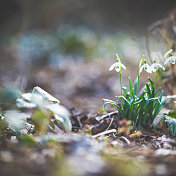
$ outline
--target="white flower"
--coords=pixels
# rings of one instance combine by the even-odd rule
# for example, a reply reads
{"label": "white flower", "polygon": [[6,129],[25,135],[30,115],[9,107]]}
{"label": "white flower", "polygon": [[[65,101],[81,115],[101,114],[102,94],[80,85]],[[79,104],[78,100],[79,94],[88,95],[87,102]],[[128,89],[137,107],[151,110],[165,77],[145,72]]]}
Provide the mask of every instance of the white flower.
{"label": "white flower", "polygon": [[112,64],[109,69],[109,71],[113,70],[115,67],[115,69],[118,73],[121,69],[121,68],[126,69],[126,68],[121,62],[117,62],[113,64]]}
{"label": "white flower", "polygon": [[116,62],[110,66],[109,71],[113,70],[114,68],[117,72],[121,72],[121,68],[126,69],[126,67],[122,64],[119,56],[118,55],[117,53],[116,55],[117,59],[116,57]]}
{"label": "white flower", "polygon": [[176,56],[172,56],[170,57],[169,57],[165,60],[164,65],[168,64],[169,61],[171,64],[175,64]]}
{"label": "white flower", "polygon": [[150,73],[152,73],[152,70],[150,66],[146,63],[144,64],[140,67],[139,73],[141,73],[143,69],[147,72]]}
{"label": "white flower", "polygon": [[173,50],[171,49],[165,53],[164,58],[165,59],[169,56],[171,55],[172,57],[173,53]]}
{"label": "white flower", "polygon": [[163,69],[164,71],[165,69],[162,65],[155,62],[150,66],[152,71],[152,72],[156,72],[158,69],[159,68]]}

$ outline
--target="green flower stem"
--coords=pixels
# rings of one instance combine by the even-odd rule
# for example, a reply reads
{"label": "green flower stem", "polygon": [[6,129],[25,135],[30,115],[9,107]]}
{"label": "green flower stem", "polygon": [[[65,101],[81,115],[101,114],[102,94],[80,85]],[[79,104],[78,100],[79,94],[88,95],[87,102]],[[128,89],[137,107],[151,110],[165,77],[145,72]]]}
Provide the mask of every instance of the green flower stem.
{"label": "green flower stem", "polygon": [[122,95],[122,76],[120,72],[120,83],[121,93],[121,97]]}
{"label": "green flower stem", "polygon": [[157,71],[157,73],[159,76],[158,84],[158,88],[160,88],[161,82],[162,75],[161,77],[162,73],[162,70],[159,74]]}
{"label": "green flower stem", "polygon": [[140,73],[138,71],[138,78],[137,91],[136,92],[138,96],[139,84]]}
{"label": "green flower stem", "polygon": [[[155,78],[155,87],[156,89],[158,78],[158,71],[156,71]],[[158,89],[160,85],[159,86],[159,81],[158,84]]]}
{"label": "green flower stem", "polygon": [[142,65],[144,61],[144,55],[143,55],[140,61],[138,71],[138,79],[137,90],[137,94],[138,96],[139,85],[140,71]]}
{"label": "green flower stem", "polygon": [[[120,69],[120,83],[121,95],[122,97],[122,78],[121,67]],[[123,108],[123,98],[122,100],[122,110]]]}

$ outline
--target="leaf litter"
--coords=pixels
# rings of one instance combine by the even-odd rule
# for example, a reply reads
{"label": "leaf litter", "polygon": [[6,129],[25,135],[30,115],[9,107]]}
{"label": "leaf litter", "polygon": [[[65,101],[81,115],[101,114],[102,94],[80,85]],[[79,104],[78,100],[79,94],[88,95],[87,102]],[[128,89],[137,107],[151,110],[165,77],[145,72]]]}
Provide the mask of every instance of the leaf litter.
{"label": "leaf litter", "polygon": [[[13,117],[18,116],[21,122],[20,124],[10,120],[11,126],[8,125],[8,118],[9,112],[3,106],[1,117],[1,132],[0,153],[1,175],[42,175],[46,176],[53,175],[91,175],[143,175],[175,175],[175,169],[172,168],[175,163],[175,154],[176,141],[175,137],[171,136],[167,130],[165,122],[158,126],[158,130],[153,130],[149,125],[143,129],[135,130],[128,120],[122,120],[118,112],[109,108],[109,113],[101,111],[98,113],[83,109],[89,105],[84,105],[81,111],[71,107],[67,100],[57,100],[39,87],[36,87],[32,93],[22,94],[21,98],[16,94],[10,99],[10,103],[15,102],[13,97],[18,98],[16,104],[17,108],[11,107],[10,112],[14,112]],[[99,78],[99,72],[93,78],[89,78],[85,85],[78,84],[72,92],[67,91],[71,98],[87,86],[87,90],[96,92],[96,88],[91,89],[89,85],[93,85],[93,82]],[[93,102],[96,110],[100,107],[99,104],[95,105],[97,100],[93,101],[88,97],[84,97],[84,92],[81,93],[84,98],[88,98],[89,104]],[[33,125],[41,120],[45,126],[38,126],[39,133],[35,130]],[[113,95],[112,91],[107,84],[102,92],[110,91]],[[59,101],[66,103],[67,108],[59,104]],[[100,88],[104,81],[99,80]],[[2,134],[6,129],[9,133]],[[76,99],[72,98],[73,105]],[[48,118],[41,118],[41,112],[43,116]],[[77,101],[81,104],[82,100]],[[70,131],[72,125],[72,131]],[[99,94],[103,97],[104,95]]]}

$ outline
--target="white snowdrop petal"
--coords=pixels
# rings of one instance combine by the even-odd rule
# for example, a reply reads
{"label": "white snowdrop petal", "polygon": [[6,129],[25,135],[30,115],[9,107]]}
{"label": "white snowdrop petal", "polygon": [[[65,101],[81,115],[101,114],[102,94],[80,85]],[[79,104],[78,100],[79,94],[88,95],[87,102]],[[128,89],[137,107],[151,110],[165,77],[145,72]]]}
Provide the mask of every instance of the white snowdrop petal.
{"label": "white snowdrop petal", "polygon": [[164,63],[164,65],[168,64],[169,61],[171,64],[175,64],[176,56],[172,56],[168,58],[167,58]]}
{"label": "white snowdrop petal", "polygon": [[120,72],[120,67],[117,67],[115,68],[116,72]]}
{"label": "white snowdrop petal", "polygon": [[161,65],[159,67],[163,69],[164,70],[166,69]]}
{"label": "white snowdrop petal", "polygon": [[122,64],[121,63],[121,67],[126,70],[126,67]]}
{"label": "white snowdrop petal", "polygon": [[159,69],[156,67],[155,69],[155,67],[151,70],[154,72],[155,72]]}
{"label": "white snowdrop petal", "polygon": [[143,64],[141,67],[139,72],[141,73],[143,69],[147,72],[150,73],[152,73],[152,71],[151,67],[147,64]]}
{"label": "white snowdrop petal", "polygon": [[153,63],[150,67],[151,67],[152,72],[155,72],[159,69],[157,68],[162,68],[164,71],[165,69],[162,65],[157,63]]}
{"label": "white snowdrop petal", "polygon": [[117,53],[116,56],[117,58],[115,63],[110,66],[109,71],[113,70],[114,69],[118,72],[122,71],[121,70],[121,68],[126,69],[126,67],[122,64],[119,56],[118,55]]}
{"label": "white snowdrop petal", "polygon": [[144,69],[147,71],[145,72],[152,73],[152,71],[150,67],[151,66],[147,67],[147,69]]}
{"label": "white snowdrop petal", "polygon": [[164,63],[164,65],[167,65],[170,60],[170,58],[167,58]]}
{"label": "white snowdrop petal", "polygon": [[109,69],[109,71],[113,70],[117,65],[117,63],[115,63],[111,65]]}

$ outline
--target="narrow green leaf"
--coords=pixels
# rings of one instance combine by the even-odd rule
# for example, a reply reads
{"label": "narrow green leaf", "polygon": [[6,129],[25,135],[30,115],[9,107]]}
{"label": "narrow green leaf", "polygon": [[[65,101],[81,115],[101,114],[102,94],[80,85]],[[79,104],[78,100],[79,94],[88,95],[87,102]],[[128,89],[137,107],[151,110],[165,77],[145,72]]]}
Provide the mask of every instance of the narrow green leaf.
{"label": "narrow green leaf", "polygon": [[111,105],[115,107],[119,110],[120,114],[122,114],[122,110],[120,106],[118,105],[116,104],[118,103],[106,102],[104,104],[104,110],[106,107],[106,105]]}
{"label": "narrow green leaf", "polygon": [[151,91],[152,97],[156,96],[155,95],[155,86],[152,80],[149,78],[148,81],[149,79]]}
{"label": "narrow green leaf", "polygon": [[138,76],[135,80],[134,85],[134,95],[137,95],[138,91],[137,93],[138,85]]}
{"label": "narrow green leaf", "polygon": [[129,86],[131,95],[134,96],[134,91],[132,85],[131,78],[129,76]]}
{"label": "narrow green leaf", "polygon": [[161,88],[159,86],[155,93],[155,96],[158,96],[158,94]]}
{"label": "narrow green leaf", "polygon": [[148,79],[150,83],[151,89],[154,89],[155,86],[153,82],[149,77]]}
{"label": "narrow green leaf", "polygon": [[164,92],[164,90],[162,90],[160,95],[159,100],[161,102]]}
{"label": "narrow green leaf", "polygon": [[125,100],[130,106],[130,102],[123,96],[118,96],[118,99],[122,99]]}
{"label": "narrow green leaf", "polygon": [[124,87],[122,89],[124,93],[125,98],[126,97],[128,93],[127,89],[128,88]]}
{"label": "narrow green leaf", "polygon": [[146,92],[148,96],[148,98],[151,98],[152,96],[150,88],[147,82],[146,85]]}

